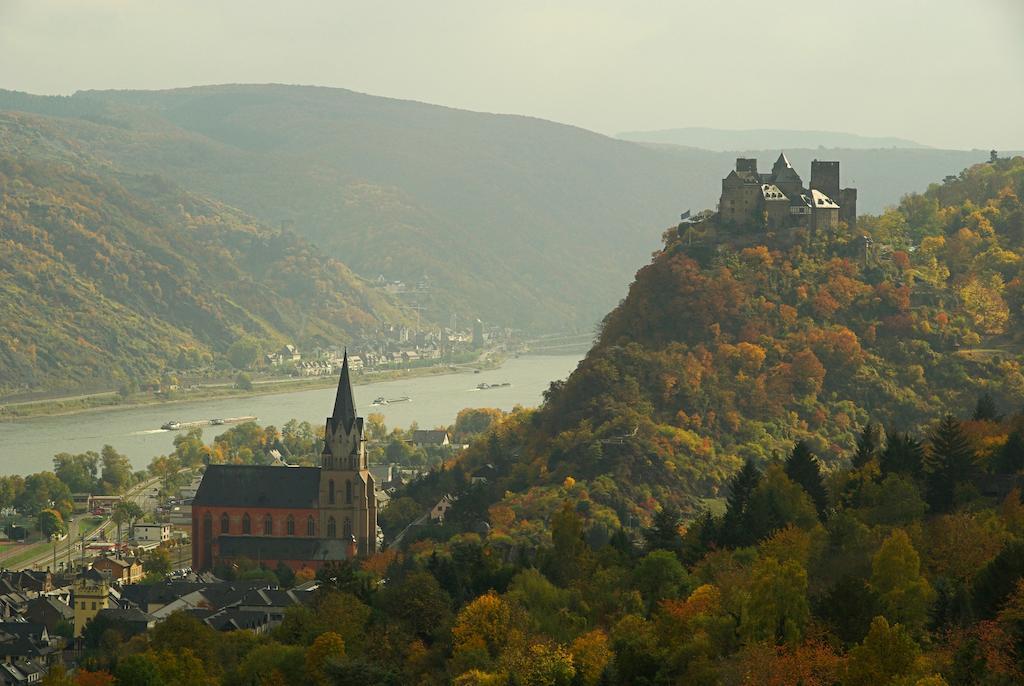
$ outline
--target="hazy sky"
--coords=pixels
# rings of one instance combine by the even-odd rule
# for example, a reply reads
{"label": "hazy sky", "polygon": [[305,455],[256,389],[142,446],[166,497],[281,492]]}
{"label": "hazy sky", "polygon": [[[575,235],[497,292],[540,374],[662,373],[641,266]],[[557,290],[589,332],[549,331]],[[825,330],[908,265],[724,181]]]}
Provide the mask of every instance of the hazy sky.
{"label": "hazy sky", "polygon": [[773,0],[630,1],[578,0],[404,0],[321,0],[0,0],[0,88],[50,94],[97,88],[161,88],[229,82],[272,82],[326,85],[477,110],[535,115],[604,132],[689,126],[822,129],[904,137],[943,147],[1024,149],[1024,0]]}

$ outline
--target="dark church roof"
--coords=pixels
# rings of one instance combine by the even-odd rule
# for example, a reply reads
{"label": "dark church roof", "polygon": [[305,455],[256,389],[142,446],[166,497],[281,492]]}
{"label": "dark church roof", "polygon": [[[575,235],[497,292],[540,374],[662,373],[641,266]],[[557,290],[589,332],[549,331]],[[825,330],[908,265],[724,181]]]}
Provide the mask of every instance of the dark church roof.
{"label": "dark church roof", "polygon": [[347,352],[345,351],[342,368],[333,411],[331,419],[336,423],[340,421],[344,425],[346,432],[351,432],[352,428],[356,421],[356,411],[353,391],[351,383]]}
{"label": "dark church roof", "polygon": [[347,557],[345,542],[341,539],[327,539],[300,537],[280,537],[234,536],[223,535],[218,538],[220,558],[239,558],[244,557],[254,561],[265,560],[341,560]]}
{"label": "dark church roof", "polygon": [[193,501],[193,506],[249,507],[254,508],[316,508],[318,504],[320,469],[315,467],[278,467],[267,465],[219,465],[213,464],[208,466]]}

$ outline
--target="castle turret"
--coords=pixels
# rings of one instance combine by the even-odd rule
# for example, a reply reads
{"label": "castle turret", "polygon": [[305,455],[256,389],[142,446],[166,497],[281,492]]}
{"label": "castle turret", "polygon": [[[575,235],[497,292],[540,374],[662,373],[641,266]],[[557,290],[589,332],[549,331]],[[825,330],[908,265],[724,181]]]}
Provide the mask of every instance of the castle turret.
{"label": "castle turret", "polygon": [[811,166],[811,172],[810,189],[819,191],[827,196],[833,201],[838,202],[840,195],[840,167],[838,161],[825,161],[813,160]]}

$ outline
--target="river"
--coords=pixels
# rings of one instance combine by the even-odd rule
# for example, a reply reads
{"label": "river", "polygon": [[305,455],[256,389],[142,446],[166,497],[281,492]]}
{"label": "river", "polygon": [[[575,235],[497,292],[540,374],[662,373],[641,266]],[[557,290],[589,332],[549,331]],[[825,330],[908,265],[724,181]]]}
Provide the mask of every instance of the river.
{"label": "river", "polygon": [[[0,461],[0,474],[27,474],[52,468],[52,456],[60,452],[79,453],[109,444],[129,457],[136,468],[144,468],[154,456],[171,452],[176,433],[158,429],[167,420],[192,421],[220,417],[257,416],[259,424],[280,426],[292,418],[321,424],[332,409],[336,389],[323,387],[317,389],[278,394],[93,411],[70,415],[33,418],[0,424],[0,445],[3,451]],[[383,413],[388,428],[407,428],[413,421],[423,428],[452,424],[459,410],[468,407],[495,407],[508,411],[517,404],[533,408],[541,402],[542,394],[552,381],[566,378],[582,358],[578,355],[525,355],[505,362],[500,368],[475,374],[469,372],[395,380],[356,386],[354,390],[359,413],[364,417],[371,412]],[[380,395],[386,398],[410,397],[411,401],[371,407],[371,402]],[[227,427],[205,427],[203,437],[208,441]],[[480,383],[511,385],[485,390],[476,390]]]}

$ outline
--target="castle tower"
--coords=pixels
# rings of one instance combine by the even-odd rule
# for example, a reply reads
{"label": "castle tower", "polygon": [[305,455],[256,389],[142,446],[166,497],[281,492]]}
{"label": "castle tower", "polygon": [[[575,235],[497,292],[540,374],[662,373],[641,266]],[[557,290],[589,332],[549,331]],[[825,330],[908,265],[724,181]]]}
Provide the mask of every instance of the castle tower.
{"label": "castle tower", "polygon": [[322,453],[319,490],[320,536],[349,542],[354,536],[359,556],[376,552],[377,509],[374,482],[367,466],[363,428],[363,418],[357,416],[351,383],[348,359],[346,350],[332,416],[327,418],[324,449]]}
{"label": "castle tower", "polygon": [[840,198],[840,167],[838,161],[826,161],[812,160],[811,173],[810,189],[822,192],[835,202],[838,203]]}

